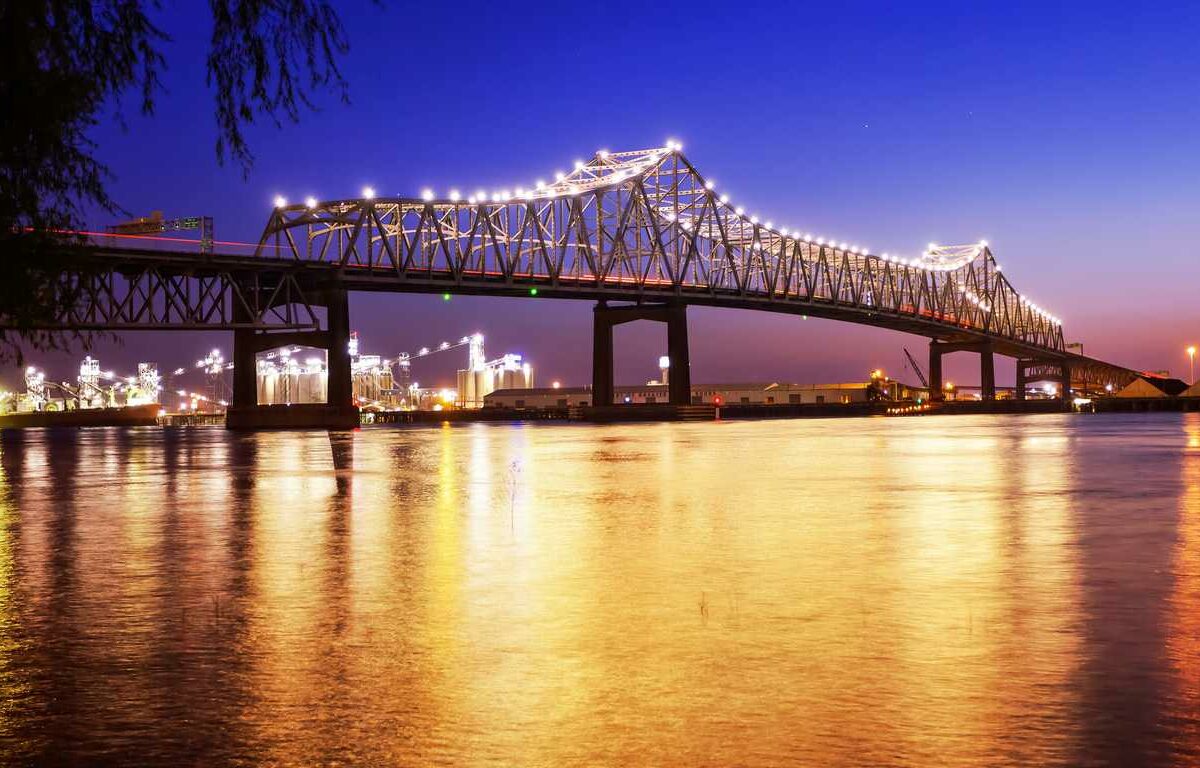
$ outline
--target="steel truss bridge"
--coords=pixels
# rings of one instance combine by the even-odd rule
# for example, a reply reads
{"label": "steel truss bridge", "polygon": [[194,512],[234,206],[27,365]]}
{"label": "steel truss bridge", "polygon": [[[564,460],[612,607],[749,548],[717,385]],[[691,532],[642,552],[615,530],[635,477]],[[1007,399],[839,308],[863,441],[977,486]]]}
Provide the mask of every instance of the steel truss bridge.
{"label": "steel truss bridge", "polygon": [[[191,251],[168,250],[161,237],[131,246],[97,236],[77,269],[59,274],[59,288],[71,306],[56,327],[76,329],[226,329],[235,331],[235,363],[258,350],[289,343],[308,343],[331,350],[331,403],[344,395],[332,382],[348,328],[342,328],[347,291],[422,292],[579,299],[597,302],[594,383],[597,403],[611,402],[611,326],[631,319],[667,321],[675,403],[688,399],[686,305],[732,307],[819,317],[887,328],[930,337],[931,395],[940,396],[941,356],[963,350],[980,353],[983,397],[994,397],[993,353],[1018,358],[1018,397],[1028,375],[1060,380],[1063,392],[1122,386],[1137,375],[1135,371],[1068,352],[1060,320],[1024,297],[1004,275],[986,243],[930,248],[915,258],[891,256],[776,226],[736,207],[688,161],[676,144],[633,152],[600,152],[550,182],[486,195],[404,198],[364,197],[276,206],[254,250],[240,255],[217,246],[211,254],[184,240]],[[235,383],[235,404],[253,406],[253,384]]]}

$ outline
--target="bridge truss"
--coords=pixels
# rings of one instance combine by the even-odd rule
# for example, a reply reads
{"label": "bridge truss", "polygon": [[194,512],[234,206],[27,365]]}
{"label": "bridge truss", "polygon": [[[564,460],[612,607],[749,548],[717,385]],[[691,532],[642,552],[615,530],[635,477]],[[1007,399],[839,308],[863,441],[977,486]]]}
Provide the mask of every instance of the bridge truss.
{"label": "bridge truss", "polygon": [[334,265],[364,288],[401,284],[433,290],[457,288],[485,293],[535,287],[548,293],[635,301],[682,300],[688,303],[736,306],[832,317],[907,330],[946,339],[990,338],[1028,351],[1063,352],[1064,340],[1060,321],[1021,296],[1001,271],[987,244],[930,248],[919,257],[905,260],[777,227],[730,204],[674,146],[631,152],[600,152],[552,182],[491,194],[441,199],[363,198],[281,206],[272,213],[259,245],[258,256]]}
{"label": "bridge truss", "polygon": [[779,227],[733,205],[674,145],[630,152],[600,152],[549,182],[487,194],[380,198],[373,196],[276,206],[252,255],[163,249],[162,238],[94,239],[77,267],[59,273],[55,287],[71,307],[54,327],[84,330],[225,329],[260,335],[240,346],[261,350],[276,342],[267,331],[293,332],[294,340],[339,350],[347,333],[346,291],[442,292],[583,299],[680,308],[689,304],[746,308],[830,318],[923,335],[943,345],[930,351],[978,350],[989,362],[992,351],[1019,358],[1023,375],[1059,375],[1121,385],[1137,373],[1067,351],[1060,320],[1021,295],[1003,273],[987,243],[930,247],[916,257],[904,258]]}
{"label": "bridge truss", "polygon": [[54,304],[65,310],[48,329],[95,330],[200,330],[249,328],[263,330],[317,330],[320,325],[314,281],[289,264],[273,265],[261,260],[204,258],[154,251],[112,250],[103,248],[81,254],[70,262],[71,266],[56,274],[51,288],[59,297]]}

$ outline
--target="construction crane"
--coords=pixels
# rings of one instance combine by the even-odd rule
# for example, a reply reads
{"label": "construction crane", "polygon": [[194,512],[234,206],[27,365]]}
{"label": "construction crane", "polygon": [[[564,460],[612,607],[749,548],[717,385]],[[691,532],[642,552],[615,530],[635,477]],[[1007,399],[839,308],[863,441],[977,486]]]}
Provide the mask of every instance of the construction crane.
{"label": "construction crane", "polygon": [[925,389],[929,388],[928,381],[916,361],[907,348],[903,348],[903,352],[909,364]]}

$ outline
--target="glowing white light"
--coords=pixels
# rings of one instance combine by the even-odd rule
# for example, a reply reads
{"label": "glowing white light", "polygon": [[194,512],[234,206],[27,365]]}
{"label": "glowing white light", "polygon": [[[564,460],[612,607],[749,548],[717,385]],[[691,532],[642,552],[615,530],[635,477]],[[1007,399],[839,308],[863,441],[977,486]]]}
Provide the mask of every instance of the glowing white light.
{"label": "glowing white light", "polygon": [[750,220],[751,224],[756,224],[758,223],[758,219],[756,215],[751,215]]}
{"label": "glowing white light", "polygon": [[422,192],[422,199],[428,202],[434,200],[434,193],[432,189],[425,188]]}
{"label": "glowing white light", "polygon": [[981,247],[986,247],[988,246],[988,242],[986,240],[982,240],[978,242]]}
{"label": "glowing white light", "polygon": [[728,195],[720,195],[719,200],[722,204],[726,204],[730,201]]}
{"label": "glowing white light", "polygon": [[560,171],[555,171],[555,177],[556,181],[563,181],[565,177],[564,173]]}
{"label": "glowing white light", "polygon": [[607,159],[609,155],[609,151],[605,149],[602,149],[597,152],[598,156],[602,159]]}
{"label": "glowing white light", "polygon": [[473,195],[468,197],[467,202],[472,205],[473,205],[477,203],[477,198]]}
{"label": "glowing white light", "polygon": [[740,207],[739,207],[735,209],[735,212],[737,216],[742,216],[744,213],[744,209]]}
{"label": "glowing white light", "polygon": [[276,195],[274,199],[274,207],[279,208],[286,207],[287,203],[286,198],[280,195]]}
{"label": "glowing white light", "polygon": [[536,189],[540,190],[544,188],[546,183],[542,180],[536,180],[535,185]]}
{"label": "glowing white light", "polygon": [[311,209],[317,207],[317,201],[314,197],[310,196],[305,199],[305,206]]}
{"label": "glowing white light", "polygon": [[373,187],[367,186],[362,189],[362,198],[369,200],[375,198],[375,191]]}
{"label": "glowing white light", "polygon": [[454,202],[457,202],[460,198],[460,192],[456,189],[451,189],[449,192],[449,199]]}
{"label": "glowing white light", "polygon": [[816,241],[817,245],[824,245],[825,241],[826,240],[822,237],[818,237]]}
{"label": "glowing white light", "polygon": [[574,165],[575,169],[577,170],[581,170],[584,166],[584,162],[581,160],[575,160]]}
{"label": "glowing white light", "polygon": [[846,242],[842,242],[840,245],[840,249],[842,250],[846,250],[848,248],[848,244]]}
{"label": "glowing white light", "polygon": [[710,179],[705,182],[705,188],[710,190],[714,189],[715,185],[714,180]]}

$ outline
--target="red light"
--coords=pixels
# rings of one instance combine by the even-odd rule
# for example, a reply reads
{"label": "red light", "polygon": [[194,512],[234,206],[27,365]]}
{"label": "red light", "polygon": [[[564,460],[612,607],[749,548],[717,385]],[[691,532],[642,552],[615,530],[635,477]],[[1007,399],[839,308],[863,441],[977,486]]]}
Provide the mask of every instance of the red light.
{"label": "red light", "polygon": [[713,401],[715,405],[720,406],[723,402],[721,397],[719,396],[715,396]]}

